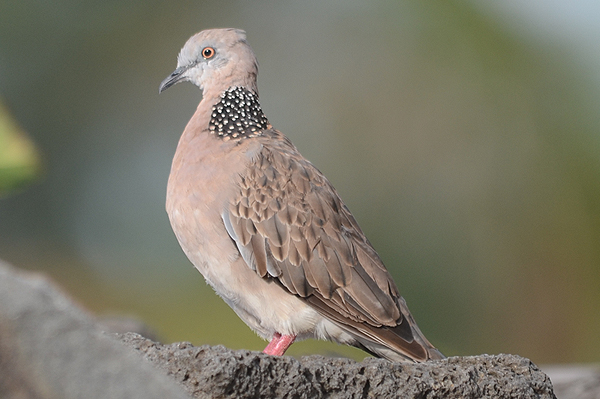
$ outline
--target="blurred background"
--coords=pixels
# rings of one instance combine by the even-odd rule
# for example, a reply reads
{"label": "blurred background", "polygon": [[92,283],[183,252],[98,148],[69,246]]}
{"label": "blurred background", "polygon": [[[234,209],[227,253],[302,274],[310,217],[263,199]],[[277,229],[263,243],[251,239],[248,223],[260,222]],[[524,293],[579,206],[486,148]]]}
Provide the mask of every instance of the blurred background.
{"label": "blurred background", "polygon": [[[57,1],[1,0],[0,11],[0,257],[21,268],[47,273],[80,303],[98,315],[130,315],[146,322],[163,342],[187,341],[258,350],[265,346],[209,288],[178,247],[164,210],[166,182],[178,138],[202,96],[192,84],[180,85],[158,96],[158,84],[175,69],[178,51],[191,34],[210,27],[244,28],[260,62],[259,89],[266,116],[332,181],[390,270],[424,334],[447,355],[514,353],[539,363],[600,361],[600,23],[600,5],[597,1],[487,0],[431,2],[404,1],[309,1],[155,0]],[[332,344],[310,341],[294,345],[289,354],[341,354],[359,359],[365,354]]]}

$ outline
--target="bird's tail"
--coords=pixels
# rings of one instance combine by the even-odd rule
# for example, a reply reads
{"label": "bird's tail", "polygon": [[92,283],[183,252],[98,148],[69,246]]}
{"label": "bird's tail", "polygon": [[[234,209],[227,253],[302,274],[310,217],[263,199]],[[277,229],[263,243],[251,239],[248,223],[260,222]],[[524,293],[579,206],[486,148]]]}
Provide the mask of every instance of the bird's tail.
{"label": "bird's tail", "polygon": [[365,339],[365,336],[357,336],[357,346],[377,357],[385,358],[391,361],[400,362],[422,362],[430,360],[436,360],[443,359],[446,357],[427,340],[420,330],[410,312],[403,298],[399,296],[397,304],[402,314],[402,320],[394,327],[390,327],[382,326],[371,330],[374,339]]}

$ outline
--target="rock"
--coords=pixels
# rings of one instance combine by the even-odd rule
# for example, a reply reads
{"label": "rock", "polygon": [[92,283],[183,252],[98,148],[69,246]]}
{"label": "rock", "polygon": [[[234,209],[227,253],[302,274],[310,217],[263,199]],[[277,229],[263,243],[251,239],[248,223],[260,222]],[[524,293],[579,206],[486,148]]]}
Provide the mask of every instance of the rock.
{"label": "rock", "polygon": [[47,279],[39,274],[21,272],[0,262],[0,399],[18,399],[125,398],[129,399],[142,398],[190,398],[180,387],[158,370],[145,362],[136,353],[102,332],[98,324],[84,311],[76,306]]}
{"label": "rock", "polygon": [[[250,351],[235,351],[220,347],[195,347],[188,343],[162,345],[134,333],[116,334],[105,333],[107,328],[76,305],[46,278],[38,274],[21,272],[0,262],[0,399],[139,398],[150,399],[159,398],[180,399],[189,398],[394,398],[554,398],[550,379],[528,359],[511,355],[458,357],[422,364],[396,364],[383,360],[370,358],[358,363],[348,359],[308,356],[298,360],[291,357],[273,357]],[[136,325],[117,321],[116,326]]]}
{"label": "rock", "polygon": [[551,382],[530,360],[512,355],[456,357],[422,364],[396,364],[380,359],[369,358],[360,363],[347,359],[312,356],[304,357],[299,360],[287,356],[277,357],[268,356],[261,353],[242,350],[235,351],[219,346],[213,347],[207,346],[195,347],[188,343],[162,345],[151,341],[137,334],[129,333],[119,336],[122,342],[140,352],[147,359],[184,386],[189,394],[196,398],[214,397],[227,398],[385,398],[554,398]]}

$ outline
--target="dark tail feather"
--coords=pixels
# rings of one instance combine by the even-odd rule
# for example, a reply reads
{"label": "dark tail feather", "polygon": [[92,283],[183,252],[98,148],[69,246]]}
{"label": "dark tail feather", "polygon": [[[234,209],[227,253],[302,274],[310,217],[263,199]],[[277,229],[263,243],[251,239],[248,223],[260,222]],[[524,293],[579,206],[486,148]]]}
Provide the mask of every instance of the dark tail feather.
{"label": "dark tail feather", "polygon": [[391,361],[402,362],[422,362],[430,360],[436,360],[443,359],[446,357],[428,341],[419,329],[406,304],[403,298],[399,296],[397,304],[402,314],[402,319],[396,327],[375,327],[365,326],[370,333],[377,337],[377,340],[367,339],[364,334],[356,337],[357,341],[357,347],[377,357],[385,358]]}

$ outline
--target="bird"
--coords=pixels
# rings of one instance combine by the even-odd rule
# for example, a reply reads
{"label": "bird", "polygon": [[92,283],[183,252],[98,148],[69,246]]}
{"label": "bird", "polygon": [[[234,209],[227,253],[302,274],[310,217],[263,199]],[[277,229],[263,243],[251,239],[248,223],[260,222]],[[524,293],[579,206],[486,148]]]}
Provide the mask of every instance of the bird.
{"label": "bird", "polygon": [[269,342],[263,353],[280,357],[296,341],[311,338],[331,341],[359,348],[372,355],[395,362],[421,362],[445,358],[422,334],[390,274],[351,213],[327,178],[303,156],[287,137],[271,125],[260,105],[257,85],[258,63],[242,29],[206,29],[192,36],[178,54],[176,69],[159,85],[159,93],[178,83],[187,81],[199,87],[202,93],[201,101],[182,134],[176,148],[167,185],[166,210],[174,233],[185,254],[214,290],[254,332]]}

